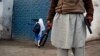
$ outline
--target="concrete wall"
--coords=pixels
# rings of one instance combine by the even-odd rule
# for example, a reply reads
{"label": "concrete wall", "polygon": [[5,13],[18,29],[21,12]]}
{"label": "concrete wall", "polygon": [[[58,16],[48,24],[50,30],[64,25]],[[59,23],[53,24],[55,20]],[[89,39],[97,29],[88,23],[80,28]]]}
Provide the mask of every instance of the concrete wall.
{"label": "concrete wall", "polygon": [[0,20],[1,22],[2,14],[3,6],[3,2],[0,2]]}
{"label": "concrete wall", "polygon": [[1,0],[0,5],[0,39],[1,37],[3,28],[2,24],[2,20],[3,8],[3,2]]}
{"label": "concrete wall", "polygon": [[12,14],[13,4],[13,0],[2,0],[3,4],[3,18],[2,22],[3,28],[3,38],[5,39],[6,38],[7,39],[11,37],[11,32],[12,20]]}

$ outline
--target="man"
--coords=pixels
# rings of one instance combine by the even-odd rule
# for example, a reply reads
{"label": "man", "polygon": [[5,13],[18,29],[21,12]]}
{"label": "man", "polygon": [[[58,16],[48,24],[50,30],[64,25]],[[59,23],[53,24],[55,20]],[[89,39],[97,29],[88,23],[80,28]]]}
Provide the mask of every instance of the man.
{"label": "man", "polygon": [[51,5],[47,21],[47,25],[48,29],[51,29],[52,26],[51,39],[52,46],[53,44],[57,49],[57,56],[68,56],[68,52],[71,48],[72,49],[74,56],[85,56],[84,51],[85,53],[84,47],[85,47],[86,31],[86,26],[84,22],[84,17],[83,13],[86,11],[86,17],[85,19],[88,20],[89,20],[89,24],[90,26],[93,19],[93,14],[94,10],[93,7],[92,0],[51,0]]}

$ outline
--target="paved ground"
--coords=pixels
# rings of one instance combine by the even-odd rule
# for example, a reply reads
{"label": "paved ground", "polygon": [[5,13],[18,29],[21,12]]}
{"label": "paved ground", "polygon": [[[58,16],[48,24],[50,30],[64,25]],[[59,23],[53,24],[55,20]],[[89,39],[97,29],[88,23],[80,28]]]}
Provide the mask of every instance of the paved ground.
{"label": "paved ground", "polygon": [[[47,45],[43,48],[39,48],[35,47],[33,42],[29,41],[18,41],[12,40],[14,41],[8,41],[0,40],[0,56],[56,56],[56,48],[55,48],[49,44]],[[100,40],[95,40],[97,41],[88,42],[86,45],[86,56],[100,56]],[[69,56],[72,56],[72,53],[68,53],[71,55]]]}
{"label": "paved ground", "polygon": [[86,44],[86,56],[100,56],[100,40],[97,40],[90,42]]}

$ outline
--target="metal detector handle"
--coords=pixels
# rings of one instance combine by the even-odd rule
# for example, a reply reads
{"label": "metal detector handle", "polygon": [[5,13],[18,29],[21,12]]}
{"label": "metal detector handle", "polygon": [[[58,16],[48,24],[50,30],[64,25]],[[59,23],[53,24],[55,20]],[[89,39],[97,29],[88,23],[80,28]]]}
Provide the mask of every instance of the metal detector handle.
{"label": "metal detector handle", "polygon": [[87,27],[90,33],[91,35],[92,33],[92,32],[89,22],[89,20],[86,20],[86,17],[84,20]]}

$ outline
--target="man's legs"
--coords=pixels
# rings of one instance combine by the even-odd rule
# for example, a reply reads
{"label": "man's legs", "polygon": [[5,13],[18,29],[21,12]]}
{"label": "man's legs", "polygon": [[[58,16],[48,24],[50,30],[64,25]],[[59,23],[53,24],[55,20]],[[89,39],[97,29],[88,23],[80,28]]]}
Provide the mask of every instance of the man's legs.
{"label": "man's legs", "polygon": [[57,56],[68,56],[68,53],[69,49],[62,49],[58,48],[57,51]]}
{"label": "man's legs", "polygon": [[85,56],[85,48],[83,47],[79,47],[77,48],[72,48],[72,49],[74,56]]}
{"label": "man's legs", "polygon": [[[74,56],[85,56],[85,48],[83,47],[79,47],[75,48],[72,48],[72,53],[73,51]],[[59,49],[61,48],[57,49],[57,56],[69,56],[68,53],[69,49]]]}

